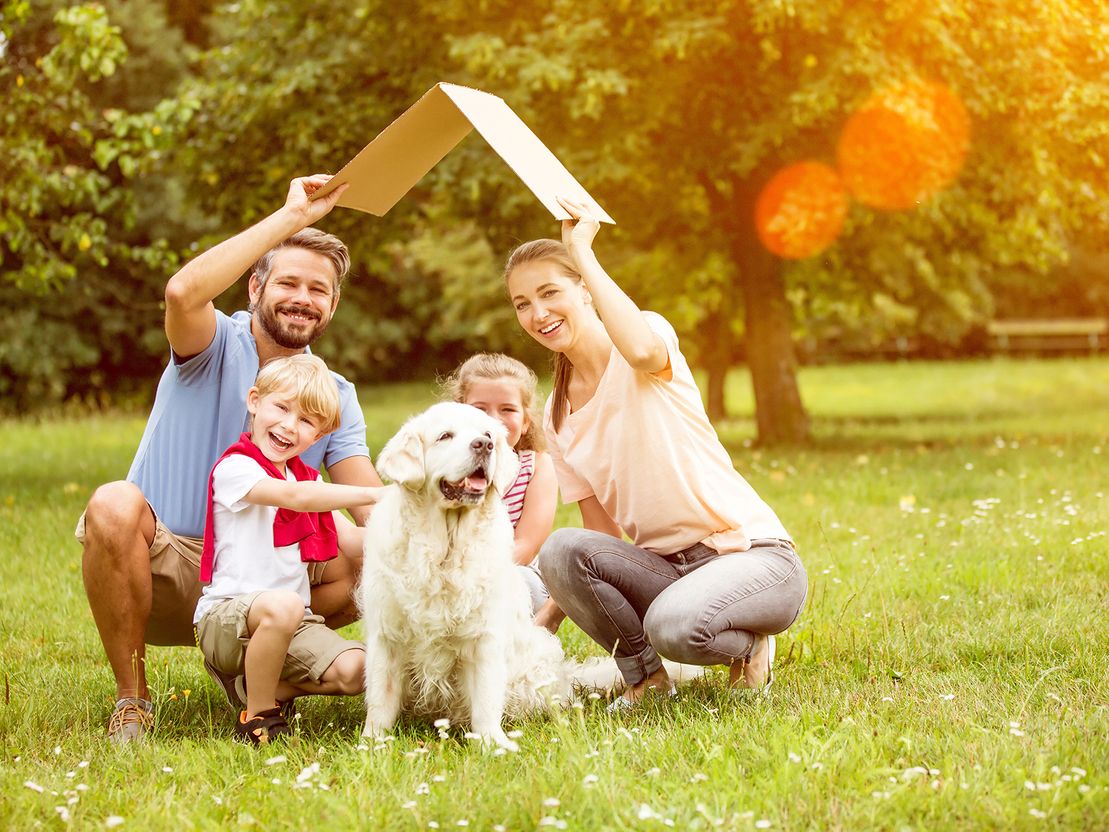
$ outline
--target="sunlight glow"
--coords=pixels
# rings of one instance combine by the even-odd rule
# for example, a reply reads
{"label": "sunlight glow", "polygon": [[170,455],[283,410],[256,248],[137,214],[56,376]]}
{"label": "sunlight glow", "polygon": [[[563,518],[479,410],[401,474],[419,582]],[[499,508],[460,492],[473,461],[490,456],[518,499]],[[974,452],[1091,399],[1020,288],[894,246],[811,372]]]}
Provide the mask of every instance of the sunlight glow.
{"label": "sunlight glow", "polygon": [[756,228],[762,244],[774,254],[787,259],[802,259],[816,255],[833,243],[840,234],[848,206],[847,193],[839,176],[833,168],[820,162],[804,161],[783,168],[764,187],[756,203]]}
{"label": "sunlight glow", "polygon": [[838,169],[847,188],[856,199],[869,206],[887,210],[906,210],[933,196],[951,184],[961,171],[969,145],[970,126],[967,111],[959,98],[943,84],[913,80],[892,85],[877,91],[847,120],[837,148]]}

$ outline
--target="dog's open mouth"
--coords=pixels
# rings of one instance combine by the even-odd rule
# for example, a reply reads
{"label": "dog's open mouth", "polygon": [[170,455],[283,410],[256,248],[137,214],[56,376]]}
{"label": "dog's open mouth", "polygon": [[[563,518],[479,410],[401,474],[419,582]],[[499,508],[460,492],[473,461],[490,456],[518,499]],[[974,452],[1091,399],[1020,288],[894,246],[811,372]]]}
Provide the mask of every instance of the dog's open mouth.
{"label": "dog's open mouth", "polygon": [[488,481],[485,469],[480,466],[463,479],[456,482],[451,482],[442,479],[439,486],[442,493],[447,500],[452,502],[477,501],[484,495],[488,487]]}

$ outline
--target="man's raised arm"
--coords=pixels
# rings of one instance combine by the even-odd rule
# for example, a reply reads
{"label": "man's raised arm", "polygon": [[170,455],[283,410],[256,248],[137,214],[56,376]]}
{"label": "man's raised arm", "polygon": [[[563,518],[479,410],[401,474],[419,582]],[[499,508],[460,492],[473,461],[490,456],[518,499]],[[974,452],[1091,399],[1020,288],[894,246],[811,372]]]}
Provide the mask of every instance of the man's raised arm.
{"label": "man's raised arm", "polygon": [[167,283],[165,294],[166,310],[165,329],[171,349],[179,358],[188,358],[201,352],[210,344],[215,333],[215,313],[212,301],[232,285],[267,251],[302,229],[313,224],[329,213],[347,186],[343,185],[325,197],[313,202],[308,198],[330,179],[328,175],[318,174],[291,180],[285,204],[281,208],[256,224],[189,261]]}

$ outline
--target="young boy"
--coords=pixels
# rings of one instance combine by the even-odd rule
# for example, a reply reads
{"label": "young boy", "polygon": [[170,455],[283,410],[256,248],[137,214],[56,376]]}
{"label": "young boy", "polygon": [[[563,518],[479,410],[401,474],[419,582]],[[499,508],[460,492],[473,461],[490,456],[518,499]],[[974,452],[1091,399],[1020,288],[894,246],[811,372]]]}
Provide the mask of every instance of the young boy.
{"label": "young boy", "polygon": [[193,618],[206,665],[228,676],[244,674],[246,709],[237,716],[235,735],[258,746],[291,730],[281,712],[282,703],[304,694],[353,695],[364,690],[364,648],[341,637],[309,610],[310,590],[306,561],[328,560],[337,554],[336,528],[330,510],[374,504],[383,489],[326,483],[297,456],[340,424],[340,403],[337,385],[322,360],[308,353],[272,360],[261,369],[247,399],[252,428],[217,461],[210,477],[207,520],[200,578],[205,584]]}

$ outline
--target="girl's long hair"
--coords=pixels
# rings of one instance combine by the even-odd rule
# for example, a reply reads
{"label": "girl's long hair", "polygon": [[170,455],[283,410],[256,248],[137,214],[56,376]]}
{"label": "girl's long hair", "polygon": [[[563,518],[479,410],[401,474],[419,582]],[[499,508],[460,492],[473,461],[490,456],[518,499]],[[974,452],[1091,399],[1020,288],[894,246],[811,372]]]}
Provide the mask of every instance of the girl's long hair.
{"label": "girl's long hair", "polygon": [[[565,245],[559,241],[551,239],[538,239],[523,244],[516,248],[509,257],[504,268],[504,277],[506,281],[516,268],[529,262],[548,261],[555,263],[569,278],[581,283],[583,279],[573,262]],[[563,353],[555,352],[552,359],[552,384],[551,405],[552,424],[556,432],[560,430],[568,409],[568,388],[573,372],[573,365]]]}

